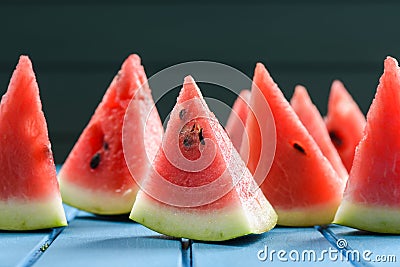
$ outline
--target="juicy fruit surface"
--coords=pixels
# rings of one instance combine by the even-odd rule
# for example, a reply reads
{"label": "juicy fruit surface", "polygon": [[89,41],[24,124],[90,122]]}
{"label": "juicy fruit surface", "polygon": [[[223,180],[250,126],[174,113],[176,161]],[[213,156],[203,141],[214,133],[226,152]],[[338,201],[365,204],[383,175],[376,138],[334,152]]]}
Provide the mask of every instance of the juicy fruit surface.
{"label": "juicy fruit surface", "polygon": [[[201,99],[194,81],[187,81],[184,85],[185,91],[179,97],[177,101],[177,105],[171,113],[171,118],[168,124],[168,131],[165,132],[162,149],[159,151],[154,163],[154,168],[163,178],[176,185],[182,186],[193,187],[205,185],[210,183],[219,178],[226,169],[226,163],[225,158],[230,158],[232,152],[232,148],[225,138],[215,133],[215,129],[220,127],[218,120],[207,109],[205,112],[206,103]],[[224,138],[217,150],[214,146],[216,138],[220,139]]]}
{"label": "juicy fruit surface", "polygon": [[130,218],[156,231],[172,236],[190,238],[200,240],[225,240],[252,233],[260,233],[270,230],[276,223],[276,214],[257,186],[251,175],[216,118],[209,110],[192,78],[187,76],[185,83],[170,117],[164,137],[163,144],[155,158],[153,167],[149,172],[135,202],[131,212]]}
{"label": "juicy fruit surface", "polygon": [[367,123],[364,136],[357,149],[353,167],[350,175],[350,179],[347,186],[345,196],[362,203],[371,203],[385,205],[393,207],[400,207],[400,178],[398,174],[400,173],[400,164],[398,164],[398,151],[400,151],[400,138],[397,131],[400,127],[400,72],[396,61],[392,58],[385,59],[385,71],[380,81],[375,98],[371,106],[367,116]]}
{"label": "juicy fruit surface", "polygon": [[[96,213],[110,214],[129,213],[138,188],[127,167],[122,146],[122,130],[125,113],[132,98],[147,108],[154,105],[144,70],[137,55],[130,55],[123,64],[118,74],[116,75],[90,121],[72,150],[61,170],[59,176],[64,201],[73,206]],[[151,134],[145,137],[140,130],[132,129],[132,135],[137,134],[136,138],[150,138],[154,144],[159,144],[162,132],[162,125],[156,110],[152,118],[153,132],[158,134]],[[122,203],[113,207],[109,205],[112,198],[119,199]],[[136,153],[136,157],[145,157],[145,151],[138,149]],[[138,118],[136,128],[140,129],[139,125],[147,118]],[[102,194],[109,196],[107,203],[100,198]],[[88,194],[89,197],[81,198],[77,195]],[[139,113],[135,117],[139,117],[143,114]]]}
{"label": "juicy fruit surface", "polygon": [[345,193],[345,197],[359,203],[381,205],[395,207],[399,207],[400,195],[400,181],[398,173],[400,173],[400,164],[398,164],[398,151],[400,151],[400,139],[398,134],[398,130],[400,126],[400,72],[395,59],[388,57],[385,61],[385,70],[382,76],[373,102],[367,116],[367,123],[364,136],[357,148],[353,167],[350,173],[350,178]]}
{"label": "juicy fruit surface", "polygon": [[231,140],[234,147],[239,151],[242,143],[242,138],[244,133],[245,127],[248,111],[248,104],[250,99],[251,93],[249,90],[242,90],[232,106],[232,109],[227,121],[225,129],[229,136]]}
{"label": "juicy fruit surface", "polygon": [[400,233],[399,223],[400,219],[400,174],[400,164],[398,164],[398,152],[400,148],[400,139],[398,133],[400,125],[400,70],[395,59],[388,57],[384,63],[384,72],[380,80],[375,97],[368,113],[365,134],[357,148],[349,178],[344,195],[344,200],[335,218],[335,222],[370,231]]}
{"label": "juicy fruit surface", "polygon": [[320,113],[317,108],[312,102],[310,97],[307,92],[306,88],[302,86],[296,86],[295,91],[291,100],[291,105],[301,121],[315,141],[321,150],[323,154],[330,162],[335,170],[342,179],[347,180],[348,176],[348,173],[342,162],[342,161],[336,149],[331,141],[329,134],[324,121]]}
{"label": "juicy fruit surface", "polygon": [[[265,195],[278,213],[278,224],[292,226],[309,226],[322,223],[327,224],[331,222],[341,199],[344,186],[344,182],[337,174],[330,163],[323,155],[318,146],[302,124],[292,108],[286,100],[278,87],[274,82],[263,65],[259,63],[256,68],[253,83],[253,90],[261,91],[268,103],[274,116],[277,136],[275,157],[270,170],[261,187]],[[279,217],[280,213],[288,213],[302,210],[306,211],[310,219],[305,222],[302,218],[287,216]],[[264,140],[252,139],[256,133],[248,130],[250,145],[256,148],[260,146],[260,142],[267,142],[272,139],[266,136]],[[320,215],[318,221],[312,221],[316,214]],[[251,123],[251,116],[246,123]],[[255,174],[255,180],[260,179]],[[328,206],[330,213],[326,212]],[[290,219],[284,221],[285,217]]]}
{"label": "juicy fruit surface", "polygon": [[58,184],[56,178],[56,172],[47,131],[47,126],[43,112],[41,110],[41,103],[39,97],[39,91],[30,60],[26,57],[22,56],[16,70],[13,75],[7,92],[3,97],[1,103],[0,120],[1,144],[0,157],[2,179],[0,179],[0,199],[3,200],[26,197],[30,199],[41,199],[58,191]]}
{"label": "juicy fruit surface", "polygon": [[357,104],[340,81],[334,81],[332,84],[328,104],[328,112],[326,118],[326,125],[332,141],[336,148],[348,172],[350,172],[353,162],[356,147],[362,138],[364,129],[366,123],[364,114],[361,111]]}
{"label": "juicy fruit surface", "polygon": [[25,56],[21,56],[17,67],[12,76],[7,92],[2,98],[0,106],[0,131],[1,135],[0,142],[1,147],[0,154],[0,229],[27,230],[61,226],[66,226],[66,221],[56,176],[56,170],[47,131],[47,126],[39,96],[39,90],[30,60]]}
{"label": "juicy fruit surface", "polygon": [[[216,156],[204,170],[198,171],[193,171],[193,169],[190,165],[186,168],[176,168],[172,162],[165,159],[169,156],[166,156],[164,151],[160,151],[160,156],[156,158],[155,164],[156,166],[156,171],[163,177],[174,184],[182,186],[194,187],[208,184],[221,176],[226,167],[226,165],[220,151],[216,152]],[[182,153],[183,157],[190,161],[200,160],[202,153],[202,146],[206,147],[206,144],[203,145],[200,139],[206,138],[210,138],[212,129],[209,125],[205,123],[203,119],[190,121],[189,123],[183,127],[186,128],[179,136],[179,153]],[[199,138],[198,130],[190,130],[197,127],[200,128],[202,138]],[[174,144],[170,143],[164,145],[164,147]],[[177,149],[172,147],[169,149]],[[194,169],[202,169],[196,167]]]}

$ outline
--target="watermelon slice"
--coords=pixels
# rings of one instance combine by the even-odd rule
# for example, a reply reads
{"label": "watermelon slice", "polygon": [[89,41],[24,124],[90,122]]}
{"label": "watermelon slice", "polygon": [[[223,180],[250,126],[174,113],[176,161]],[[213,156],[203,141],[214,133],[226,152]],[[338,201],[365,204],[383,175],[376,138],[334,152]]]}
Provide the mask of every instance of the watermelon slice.
{"label": "watermelon slice", "polygon": [[[331,223],[341,199],[344,186],[344,182],[334,170],[331,164],[323,155],[319,147],[303,125],[290,105],[263,65],[258,63],[255,70],[252,89],[252,98],[260,91],[268,102],[275,120],[276,132],[276,151],[272,166],[266,178],[260,177],[255,172],[254,177],[257,181],[264,180],[261,186],[262,191],[271,203],[278,214],[278,224],[288,226],[308,226]],[[254,116],[248,116],[246,124],[246,129],[249,139],[250,151],[256,151],[264,143],[272,142],[272,137],[267,135],[261,139],[248,126],[254,123]],[[248,164],[256,165],[260,162],[253,162],[258,158],[252,157]],[[250,106],[256,111],[258,106]],[[256,102],[250,99],[251,105]]]}
{"label": "watermelon slice", "polygon": [[242,90],[234,103],[230,114],[227,121],[225,129],[231,140],[234,147],[240,152],[240,147],[242,143],[242,138],[244,133],[246,120],[248,112],[248,105],[250,98],[251,94],[249,90]]}
{"label": "watermelon slice", "polygon": [[[139,57],[135,55],[130,55],[123,64],[121,69],[113,80],[90,121],[72,150],[60,171],[59,178],[62,197],[65,203],[96,214],[119,214],[130,213],[138,188],[127,167],[122,146],[122,133],[123,119],[127,108],[132,98],[136,99],[144,110],[153,107],[154,103],[148,86],[145,72]],[[155,154],[161,141],[163,130],[161,121],[155,108],[148,126],[152,129],[145,137],[140,129],[147,119],[148,111],[139,111],[135,116],[135,127],[131,127],[132,134],[138,139],[144,139],[154,144],[147,149]],[[137,146],[133,155],[139,170],[144,170],[140,160],[147,155],[145,149]]]}
{"label": "watermelon slice", "polygon": [[198,240],[217,241],[225,240],[252,233],[261,233],[269,230],[275,226],[277,219],[276,214],[258,187],[223,128],[207,106],[194,80],[190,76],[185,78],[184,84],[170,117],[164,137],[162,146],[156,155],[153,165],[143,183],[130,214],[130,218],[158,232],[171,236],[189,238]]}
{"label": "watermelon slice", "polygon": [[67,223],[56,177],[56,171],[47,130],[47,125],[43,112],[37,83],[30,59],[26,56],[21,56],[11,79],[8,90],[1,100],[0,109],[0,131],[1,135],[0,142],[0,230],[30,230],[66,226]]}
{"label": "watermelon slice", "polygon": [[400,126],[400,71],[397,62],[394,58],[388,57],[384,63],[384,72],[381,78],[375,97],[367,115],[367,122],[364,135],[356,150],[354,161],[344,195],[344,199],[339,208],[335,219],[335,223],[375,232],[400,234],[400,166],[399,162],[400,140],[399,132]]}
{"label": "watermelon slice", "polygon": [[352,165],[356,146],[357,146],[362,137],[366,121],[365,122],[365,117],[356,103],[341,82],[336,80],[332,83],[328,106],[328,111],[326,119],[326,126],[330,135],[331,139],[337,150],[347,171],[350,172]]}
{"label": "watermelon slice", "polygon": [[342,179],[347,180],[348,176],[348,173],[342,162],[342,161],[336,149],[331,140],[323,118],[317,108],[313,103],[305,87],[298,85],[296,87],[290,103],[296,113],[301,121],[320,148],[323,154],[331,163],[333,167],[338,174]]}

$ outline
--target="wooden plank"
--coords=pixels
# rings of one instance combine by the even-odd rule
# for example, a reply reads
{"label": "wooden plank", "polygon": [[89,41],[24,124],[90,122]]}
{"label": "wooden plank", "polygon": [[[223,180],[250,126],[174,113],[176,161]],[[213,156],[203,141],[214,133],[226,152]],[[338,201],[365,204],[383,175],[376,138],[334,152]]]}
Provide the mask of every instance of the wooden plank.
{"label": "wooden plank", "polygon": [[[328,255],[321,257],[321,253],[325,250],[333,249],[330,243],[314,228],[291,228],[277,227],[267,233],[260,235],[252,235],[225,242],[215,243],[194,242],[192,246],[192,252],[193,266],[197,267],[206,266],[264,266],[268,265],[279,266],[287,266],[288,264],[295,266],[337,266],[338,263],[329,259]],[[281,255],[282,260],[279,260],[277,252],[282,250],[287,253],[285,256]],[[340,262],[340,266],[352,266],[347,262]],[[316,253],[315,257],[310,253],[311,261],[308,255],[312,249]],[[292,253],[292,259],[300,259],[297,261],[291,260],[290,253]],[[297,256],[293,249],[298,252],[300,256]],[[271,256],[272,250],[277,251],[272,254],[272,259]],[[258,258],[265,259],[264,262]],[[286,257],[287,262],[283,261]]]}
{"label": "wooden plank", "polygon": [[387,234],[379,234],[362,231],[348,227],[338,226],[331,226],[327,229],[323,229],[328,239],[338,247],[343,249],[344,257],[347,252],[349,258],[355,257],[356,261],[362,264],[372,266],[382,266],[382,264],[386,264],[389,266],[396,266],[400,260],[400,236]]}
{"label": "wooden plank", "polygon": [[6,267],[11,266],[15,266],[27,255],[32,251],[32,249],[51,233],[51,230],[42,230],[40,231],[34,231],[22,233],[21,232],[5,231],[0,231],[0,266]]}
{"label": "wooden plank", "polygon": [[156,233],[140,225],[121,217],[97,217],[88,213],[81,212],[75,219],[54,242],[40,259],[35,266],[73,266],[77,267],[96,266],[178,266],[181,264],[181,244],[180,240],[170,238]]}

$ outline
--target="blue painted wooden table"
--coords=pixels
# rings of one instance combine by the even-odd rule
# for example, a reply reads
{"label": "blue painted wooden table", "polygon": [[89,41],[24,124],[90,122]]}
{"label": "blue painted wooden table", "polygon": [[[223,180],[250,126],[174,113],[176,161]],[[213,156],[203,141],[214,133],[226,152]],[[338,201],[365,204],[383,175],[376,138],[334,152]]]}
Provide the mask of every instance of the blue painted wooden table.
{"label": "blue painted wooden table", "polygon": [[261,235],[252,235],[225,242],[202,242],[168,237],[157,233],[129,220],[126,216],[111,217],[103,216],[97,216],[65,206],[69,223],[68,227],[40,231],[24,232],[0,232],[0,266],[72,266],[76,267],[97,266],[199,266],[308,266],[400,266],[400,236],[390,235],[379,235],[338,226],[301,228],[277,227],[269,232]]}

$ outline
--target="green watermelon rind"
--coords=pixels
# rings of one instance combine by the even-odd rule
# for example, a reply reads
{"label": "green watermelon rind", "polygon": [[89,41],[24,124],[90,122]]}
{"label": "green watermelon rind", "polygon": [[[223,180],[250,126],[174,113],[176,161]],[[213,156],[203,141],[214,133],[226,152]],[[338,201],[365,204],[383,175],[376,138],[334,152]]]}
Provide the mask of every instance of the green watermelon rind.
{"label": "green watermelon rind", "polygon": [[400,208],[395,208],[387,206],[374,206],[370,204],[365,204],[354,202],[350,200],[343,200],[338,210],[333,223],[336,224],[350,227],[371,232],[391,234],[400,234]]}
{"label": "green watermelon rind", "polygon": [[128,214],[131,210],[138,189],[132,188],[121,194],[120,193],[112,194],[108,191],[95,190],[91,190],[75,185],[72,183],[68,182],[69,180],[61,170],[58,176],[59,180],[60,191],[62,192],[63,202],[82,210],[96,214],[103,215],[111,215]]}
{"label": "green watermelon rind", "polygon": [[4,230],[17,231],[35,230],[67,226],[67,222],[62,204],[61,197],[53,197],[46,200],[23,200],[11,199],[0,202],[0,229]]}
{"label": "green watermelon rind", "polygon": [[267,210],[272,213],[264,214],[265,219],[268,223],[259,228],[252,226],[251,220],[245,210],[240,206],[228,206],[230,207],[214,210],[208,210],[184,209],[167,205],[148,197],[143,191],[139,191],[137,198],[130,215],[131,219],[155,231],[174,237],[205,241],[223,241],[251,234],[259,234],[270,230],[276,225],[277,217],[272,208]]}

